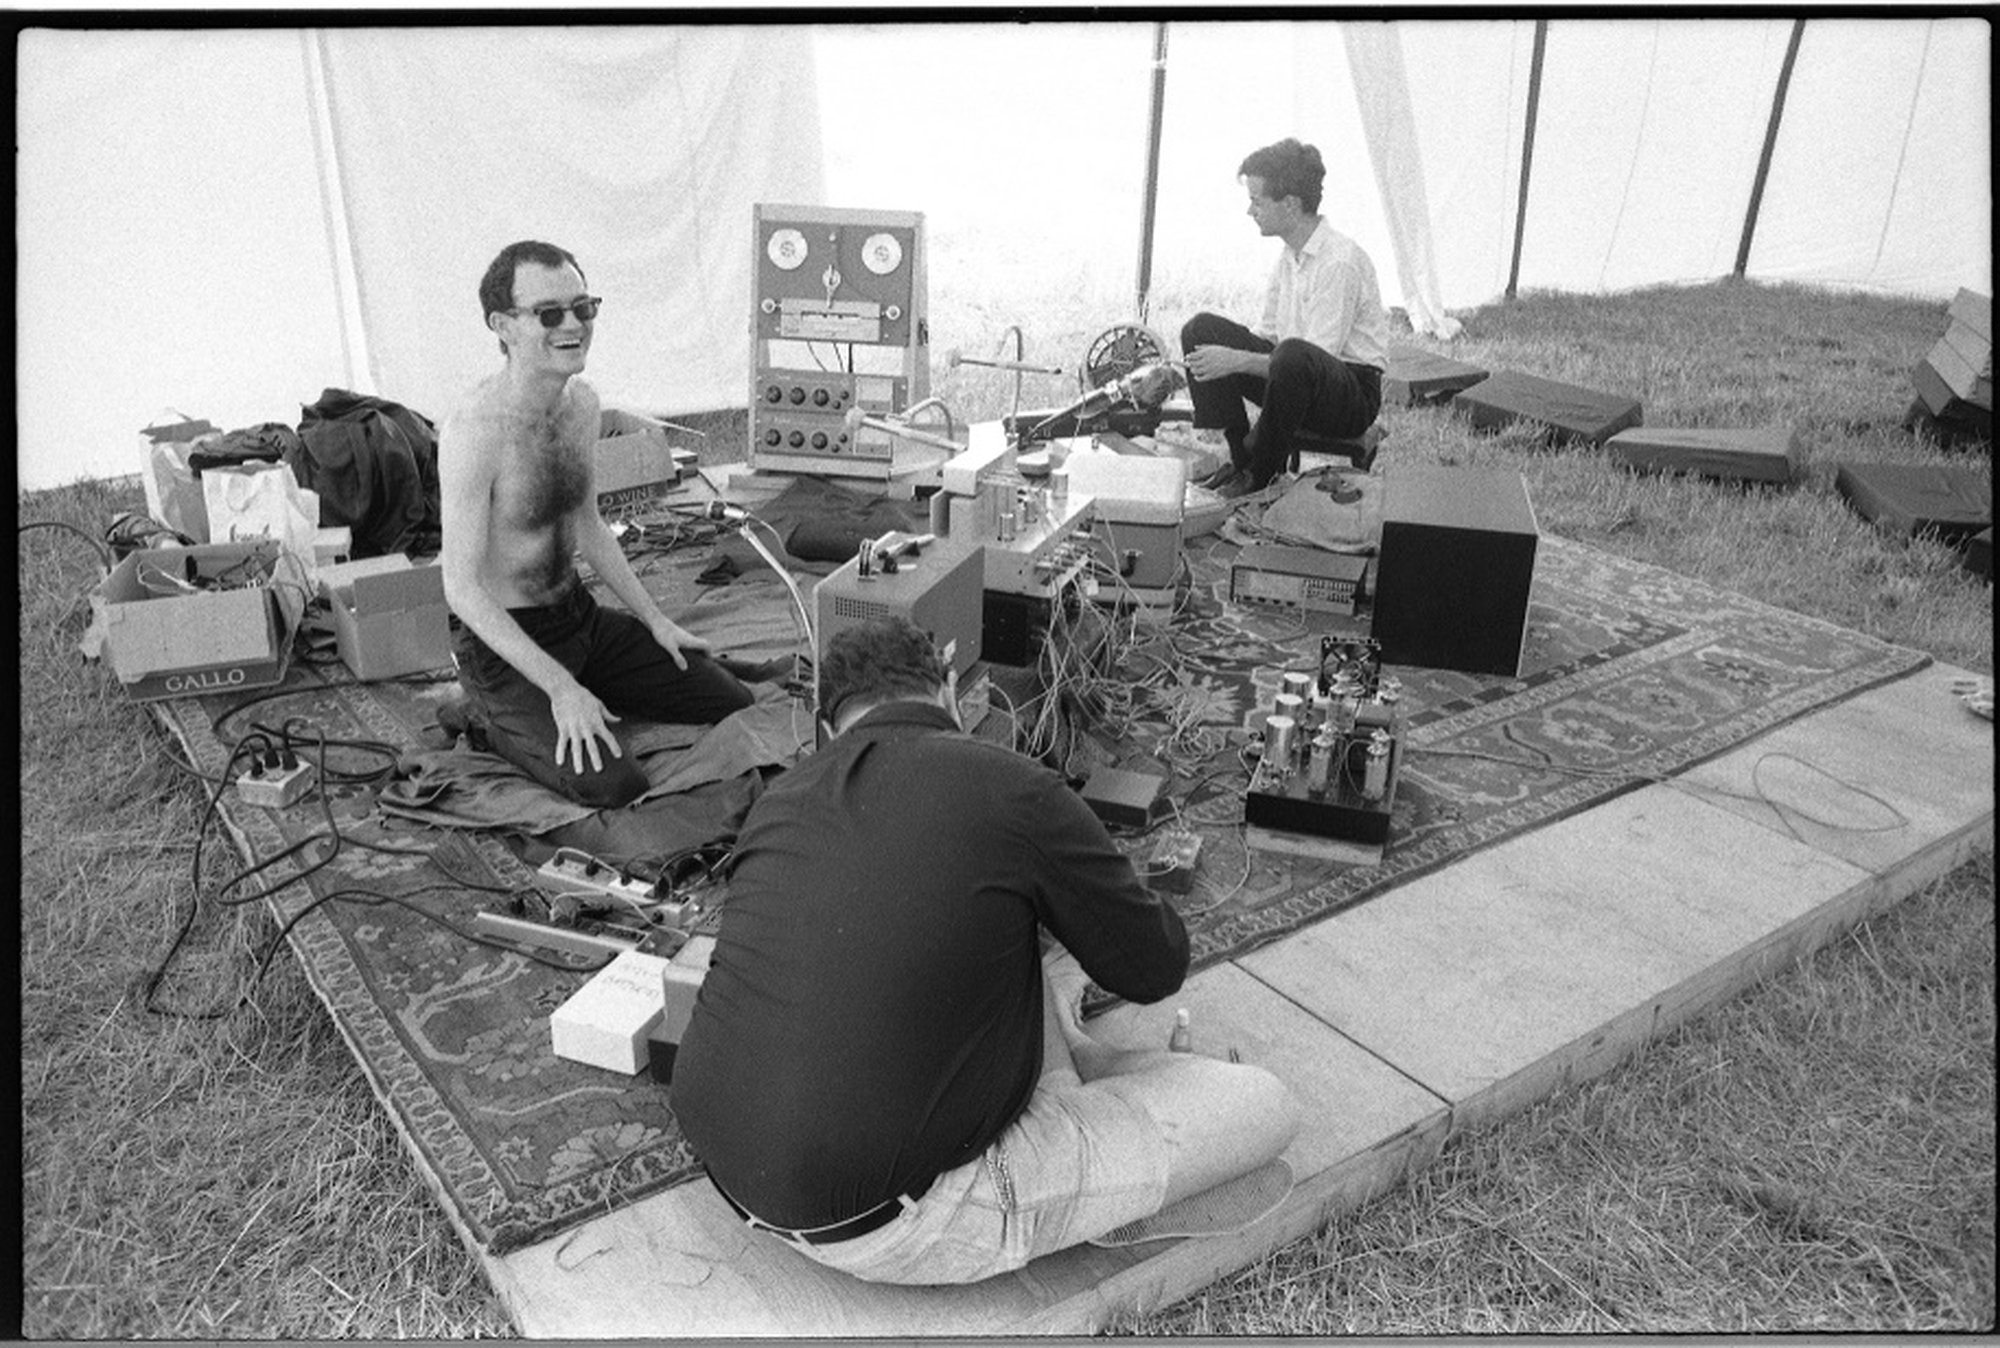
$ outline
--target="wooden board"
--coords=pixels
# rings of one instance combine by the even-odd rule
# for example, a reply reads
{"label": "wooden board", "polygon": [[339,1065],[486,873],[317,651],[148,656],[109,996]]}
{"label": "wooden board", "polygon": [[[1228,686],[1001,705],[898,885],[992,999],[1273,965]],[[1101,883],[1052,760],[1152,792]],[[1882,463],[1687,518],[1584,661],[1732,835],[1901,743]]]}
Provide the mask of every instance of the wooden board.
{"label": "wooden board", "polygon": [[1992,554],[1993,531],[1990,527],[1965,540],[1962,550],[1962,561],[1967,570],[1984,579],[1992,580]]}
{"label": "wooden board", "polygon": [[1936,662],[1908,677],[1866,692],[1774,730],[1738,750],[1700,764],[1683,775],[1691,789],[1710,792],[1717,807],[1753,821],[1786,838],[1802,838],[1816,849],[1880,877],[1908,869],[1943,847],[1951,857],[1962,857],[1963,830],[1983,819],[1990,836],[1994,797],[1994,724],[1967,712],[1951,693],[1950,684],[1970,671]]}
{"label": "wooden board", "polygon": [[1990,413],[1992,400],[1990,370],[1983,379],[1972,363],[1948,340],[1939,340],[1924,361],[1956,398],[1980,407]]}
{"label": "wooden board", "polygon": [[1930,533],[1949,542],[1991,526],[1991,472],[1962,467],[1838,462],[1836,466],[1836,489],[1863,516],[1895,532],[1912,535]]}
{"label": "wooden board", "polygon": [[1490,373],[1486,368],[1418,348],[1392,346],[1389,350],[1382,385],[1383,406],[1404,406],[1442,401],[1485,380]]}
{"label": "wooden board", "polygon": [[1992,374],[1992,346],[1989,340],[1967,325],[1954,321],[1947,328],[1942,340],[1960,354],[1979,376],[1990,381]]}
{"label": "wooden board", "polygon": [[1796,431],[1787,427],[1735,428],[1693,428],[1639,427],[1618,432],[1607,440],[1606,447],[1615,461],[1634,471],[1653,473],[1686,473],[1721,479],[1789,483],[1797,473],[1801,449]]}
{"label": "wooden board", "polygon": [[1961,287],[1946,311],[1949,321],[1963,324],[1974,331],[1990,345],[1992,338],[1991,311],[1991,298]]}
{"label": "wooden board", "polygon": [[1364,904],[1243,961],[1245,968],[1454,1104],[1455,1130],[1492,1119],[1585,1072],[1584,1062],[1633,1048],[1650,1032],[1650,1006],[1676,986],[1867,879],[1866,872],[1799,844],[1773,840],[1765,829],[1661,785],[1622,796],[1581,816],[1498,845],[1398,890],[1392,903]]}
{"label": "wooden board", "polygon": [[1452,395],[1451,406],[1467,413],[1475,429],[1496,430],[1519,422],[1544,427],[1556,442],[1588,442],[1600,446],[1618,432],[1640,424],[1643,419],[1641,402],[1626,395],[1599,391],[1515,371],[1494,371],[1488,379]]}
{"label": "wooden board", "polygon": [[707,1183],[689,1184],[608,1215],[554,1240],[486,1263],[489,1273],[521,1332],[531,1337],[676,1337],[1085,1333],[1116,1310],[1164,1304],[1316,1227],[1331,1212],[1351,1209],[1434,1157],[1449,1121],[1444,1102],[1231,965],[1200,973],[1179,996],[1151,1007],[1117,1007],[1090,1023],[1093,1035],[1131,1048],[1165,1044],[1176,1007],[1189,1007],[1198,1051],[1221,1055],[1231,1049],[1282,1074],[1298,1098],[1305,1123],[1286,1157],[1299,1181],[1285,1207],[1241,1235],[1103,1249],[1083,1245],[1037,1261],[1022,1271],[963,1287],[904,1288],[864,1283],[821,1267],[775,1238],[748,1231]]}

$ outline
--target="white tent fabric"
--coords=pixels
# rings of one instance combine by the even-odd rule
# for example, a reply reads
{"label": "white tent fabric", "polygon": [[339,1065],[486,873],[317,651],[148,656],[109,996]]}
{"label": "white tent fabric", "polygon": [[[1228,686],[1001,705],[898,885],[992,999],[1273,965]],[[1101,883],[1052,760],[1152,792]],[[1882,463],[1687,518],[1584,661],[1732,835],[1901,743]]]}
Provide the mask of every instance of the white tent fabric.
{"label": "white tent fabric", "polygon": [[500,247],[521,237],[545,239],[575,251],[593,292],[607,297],[591,362],[592,379],[609,402],[664,411],[739,405],[747,393],[746,343],[717,340],[748,328],[752,204],[761,201],[820,201],[824,195],[810,36],[804,29],[581,27],[484,29],[338,30],[321,33],[335,151],[374,383],[380,394],[442,418],[499,360],[476,299],[480,273]]}
{"label": "white tent fabric", "polygon": [[[748,205],[759,200],[925,212],[933,299],[960,286],[999,295],[986,332],[933,334],[937,347],[987,342],[1052,291],[1102,297],[1107,322],[1130,317],[1135,296],[1154,25],[1119,22],[537,28],[25,29],[17,49],[17,414],[22,488],[136,470],[136,429],[170,407],[232,426],[284,419],[330,384],[382,394],[439,418],[497,357],[473,299],[480,268],[505,241],[540,235],[575,250],[606,303],[592,373],[611,399],[667,413],[740,403],[747,385]],[[1596,291],[1720,278],[1733,271],[1794,18],[1576,18],[1547,23],[1525,214],[1520,204],[1536,20],[1170,22],[1152,283],[1179,306],[1264,278],[1274,249],[1249,226],[1234,168],[1249,149],[1292,134],[1323,149],[1328,216],[1374,255],[1387,300],[1434,334],[1509,288]],[[1833,16],[1806,19],[1746,263],[1749,277],[1948,298],[1961,286],[1991,294],[1990,25],[1983,17]],[[1181,314],[1148,314],[1170,336]]]}

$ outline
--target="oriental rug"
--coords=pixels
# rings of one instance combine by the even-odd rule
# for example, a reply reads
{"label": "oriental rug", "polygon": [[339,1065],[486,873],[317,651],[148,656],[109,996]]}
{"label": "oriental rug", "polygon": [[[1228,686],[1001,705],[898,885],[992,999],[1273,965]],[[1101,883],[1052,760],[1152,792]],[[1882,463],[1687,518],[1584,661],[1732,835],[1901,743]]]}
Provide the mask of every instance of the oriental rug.
{"label": "oriental rug", "polygon": [[[1685,768],[1795,717],[1923,667],[1928,657],[1647,566],[1545,536],[1538,554],[1522,674],[1514,679],[1402,668],[1407,742],[1387,847],[1378,865],[1348,866],[1247,848],[1241,823],[1246,743],[1286,671],[1317,664],[1318,630],[1225,603],[1231,543],[1190,554],[1192,577],[1170,622],[1132,625],[1110,648],[1116,666],[1093,677],[1067,771],[1102,762],[1170,774],[1178,819],[1205,839],[1191,891],[1168,898],[1188,919],[1197,967],[1227,960],[1473,851]],[[424,829],[376,811],[365,787],[334,785],[324,799],[345,833],[427,852],[400,855],[350,846],[268,903],[286,922],[315,903],[287,937],[311,982],[447,1210],[469,1239],[496,1256],[547,1238],[582,1220],[700,1175],[659,1085],[553,1057],[548,1018],[588,977],[475,943],[460,933],[495,893],[528,885],[532,870],[493,834]],[[221,698],[160,704],[160,715],[204,773],[220,775],[231,743],[261,711],[310,719],[326,737],[419,746],[438,690],[345,682],[338,670],[295,669],[298,702],[244,710]],[[327,824],[318,794],[284,812],[221,805],[227,824],[248,859],[272,856]],[[722,588],[761,584],[773,618],[759,629],[782,649],[790,600],[768,571]],[[700,558],[680,558],[647,579],[689,595]],[[392,892],[396,901],[319,902],[338,890]],[[1127,835],[1120,843],[1137,854],[1151,840]]]}

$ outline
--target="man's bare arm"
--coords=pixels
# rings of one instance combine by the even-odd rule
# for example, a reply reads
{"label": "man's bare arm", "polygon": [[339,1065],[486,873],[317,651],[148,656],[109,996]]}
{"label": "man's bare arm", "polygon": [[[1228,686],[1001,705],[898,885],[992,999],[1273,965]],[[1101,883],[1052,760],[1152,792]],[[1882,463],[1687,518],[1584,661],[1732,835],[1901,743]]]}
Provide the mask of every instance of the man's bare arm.
{"label": "man's bare arm", "polygon": [[684,650],[709,650],[709,642],[685,631],[665,616],[632,569],[617,540],[596,509],[594,493],[588,496],[574,517],[579,554],[633,615],[647,626],[656,640],[685,669]]}

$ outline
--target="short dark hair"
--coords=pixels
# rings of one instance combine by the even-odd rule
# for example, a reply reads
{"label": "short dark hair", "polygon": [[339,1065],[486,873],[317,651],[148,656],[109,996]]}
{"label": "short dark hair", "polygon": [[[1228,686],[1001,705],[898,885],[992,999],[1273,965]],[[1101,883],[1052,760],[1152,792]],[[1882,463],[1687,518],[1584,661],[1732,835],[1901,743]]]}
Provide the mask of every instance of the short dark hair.
{"label": "short dark hair", "polygon": [[1253,151],[1239,166],[1238,177],[1254,176],[1264,180],[1266,197],[1279,201],[1288,196],[1298,196],[1304,212],[1317,213],[1322,197],[1325,169],[1322,157],[1317,148],[1300,142],[1295,138],[1288,138]]}
{"label": "short dark hair", "polygon": [[903,697],[929,699],[947,683],[949,671],[929,635],[905,618],[891,617],[872,619],[839,632],[824,646],[818,674],[822,714],[829,724],[837,724],[842,708],[855,701],[874,703]]}
{"label": "short dark hair", "polygon": [[479,296],[482,307],[482,318],[490,320],[492,314],[509,311],[515,306],[514,283],[518,266],[525,262],[557,269],[565,265],[575,267],[581,279],[584,275],[582,267],[568,250],[537,240],[522,240],[508,245],[499,252],[489,265],[479,285]]}

